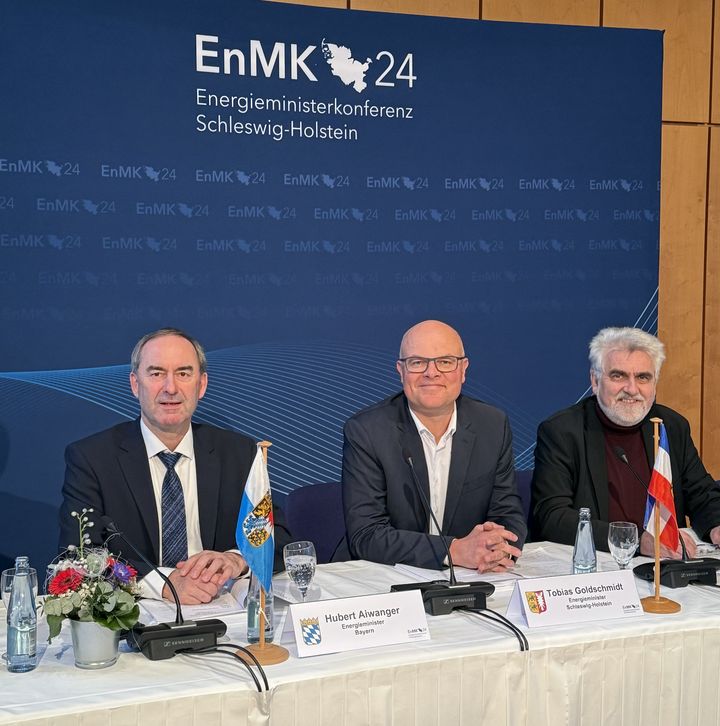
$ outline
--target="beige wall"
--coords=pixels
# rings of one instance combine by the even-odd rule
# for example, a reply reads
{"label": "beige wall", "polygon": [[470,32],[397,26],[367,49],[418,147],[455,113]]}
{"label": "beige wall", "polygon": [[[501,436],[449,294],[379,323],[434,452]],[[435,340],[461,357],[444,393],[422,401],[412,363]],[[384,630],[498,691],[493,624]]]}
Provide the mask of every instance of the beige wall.
{"label": "beige wall", "polygon": [[710,472],[720,478],[720,0],[348,0],[329,1],[299,0],[300,4],[492,20],[664,29],[663,130],[662,137],[659,334],[668,347],[668,360],[660,383],[659,400],[678,409],[690,420],[696,443]]}

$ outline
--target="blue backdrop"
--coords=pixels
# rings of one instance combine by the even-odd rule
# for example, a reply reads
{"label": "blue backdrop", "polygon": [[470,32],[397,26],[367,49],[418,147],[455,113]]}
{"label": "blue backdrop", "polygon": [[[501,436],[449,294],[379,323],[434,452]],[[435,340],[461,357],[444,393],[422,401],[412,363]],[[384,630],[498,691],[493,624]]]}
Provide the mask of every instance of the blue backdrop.
{"label": "blue backdrop", "polygon": [[660,32],[469,21],[320,9],[254,2],[130,2],[108,6],[87,0],[15,2],[0,1],[0,237],[3,340],[0,367],[0,564],[21,551],[40,564],[56,552],[56,521],[66,443],[138,413],[127,383],[129,353],[139,335],[167,324],[186,328],[210,350],[210,385],[197,417],[272,441],[270,475],[277,496],[309,483],[339,479],[342,423],[351,413],[397,389],[394,359],[403,330],[424,317],[442,318],[462,331],[471,363],[467,392],[500,406],[511,415],[518,466],[530,466],[538,421],[581,396],[587,385],[586,341],[604,324],[656,326],[662,37]]}

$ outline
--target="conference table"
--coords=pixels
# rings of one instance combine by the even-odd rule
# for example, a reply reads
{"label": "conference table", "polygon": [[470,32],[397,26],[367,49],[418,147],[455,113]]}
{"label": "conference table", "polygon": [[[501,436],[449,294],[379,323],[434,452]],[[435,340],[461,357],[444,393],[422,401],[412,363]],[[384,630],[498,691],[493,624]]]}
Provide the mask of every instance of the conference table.
{"label": "conference table", "polygon": [[[288,661],[266,668],[271,690],[258,694],[245,670],[231,658],[180,655],[165,661],[149,661],[123,644],[117,664],[97,672],[75,668],[68,624],[51,645],[45,645],[47,626],[39,624],[40,661],[36,670],[21,675],[0,671],[0,724],[77,725],[81,726],[273,724],[287,726],[482,724],[540,725],[547,724],[717,725],[720,721],[720,590],[705,585],[662,591],[682,605],[680,614],[642,616],[539,628],[523,628],[531,649],[522,653],[514,635],[466,611],[428,618],[431,640],[298,659],[293,634],[280,623],[276,639],[291,652]],[[318,566],[312,596],[326,598],[387,592],[392,584],[412,581],[413,575],[402,569],[361,561]],[[518,564],[518,574],[536,574],[538,562],[547,562],[547,575],[568,573],[572,548],[546,543],[530,543]],[[505,614],[515,581],[496,580],[496,590],[487,603],[495,611]],[[244,642],[247,615],[239,612],[226,617],[229,642]],[[617,567],[607,554],[599,553],[599,570],[609,570]],[[651,594],[652,583],[636,580],[640,597]],[[274,578],[277,591],[289,588],[285,573]],[[276,598],[276,618],[282,622],[287,605]],[[4,627],[0,647],[5,650]]]}

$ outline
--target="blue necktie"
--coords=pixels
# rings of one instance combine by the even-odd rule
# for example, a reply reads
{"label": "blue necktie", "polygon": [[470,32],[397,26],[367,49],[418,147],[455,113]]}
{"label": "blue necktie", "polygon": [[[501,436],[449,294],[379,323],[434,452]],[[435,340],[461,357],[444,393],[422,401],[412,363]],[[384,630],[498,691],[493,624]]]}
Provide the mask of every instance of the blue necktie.
{"label": "blue necktie", "polygon": [[174,468],[181,455],[177,453],[161,452],[156,455],[168,469],[163,481],[161,502],[162,506],[162,565],[168,567],[175,567],[178,561],[187,559],[187,535],[184,498],[182,487],[179,477]]}

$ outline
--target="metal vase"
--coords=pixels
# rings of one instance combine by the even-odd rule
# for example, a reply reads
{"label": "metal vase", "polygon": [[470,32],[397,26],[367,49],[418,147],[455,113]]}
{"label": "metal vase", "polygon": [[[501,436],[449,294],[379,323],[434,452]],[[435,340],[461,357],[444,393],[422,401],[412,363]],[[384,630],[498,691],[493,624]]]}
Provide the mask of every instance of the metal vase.
{"label": "metal vase", "polygon": [[84,669],[97,669],[111,666],[117,661],[120,633],[93,622],[83,622],[70,620],[75,662],[76,667]]}

